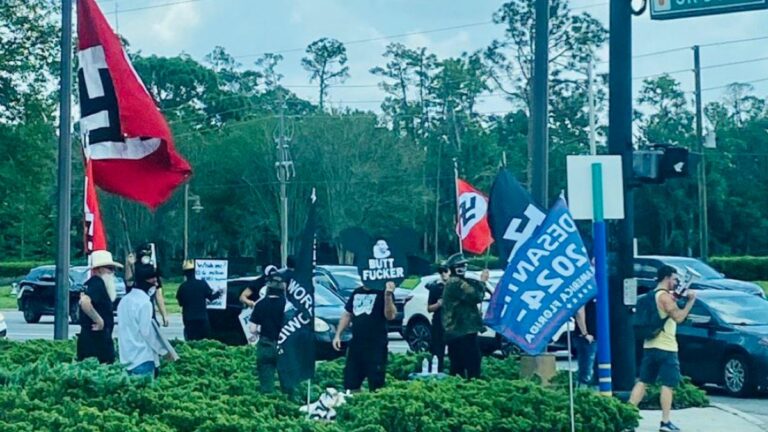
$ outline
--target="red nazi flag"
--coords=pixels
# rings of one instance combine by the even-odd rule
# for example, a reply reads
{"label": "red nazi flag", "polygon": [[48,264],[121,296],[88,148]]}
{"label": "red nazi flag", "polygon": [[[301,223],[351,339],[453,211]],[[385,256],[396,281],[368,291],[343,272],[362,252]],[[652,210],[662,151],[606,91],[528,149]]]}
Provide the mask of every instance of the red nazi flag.
{"label": "red nazi flag", "polygon": [[488,223],[488,198],[468,183],[460,179],[457,179],[458,199],[458,211],[459,217],[457,229],[461,240],[463,249],[476,254],[480,254],[486,251],[493,241]]}

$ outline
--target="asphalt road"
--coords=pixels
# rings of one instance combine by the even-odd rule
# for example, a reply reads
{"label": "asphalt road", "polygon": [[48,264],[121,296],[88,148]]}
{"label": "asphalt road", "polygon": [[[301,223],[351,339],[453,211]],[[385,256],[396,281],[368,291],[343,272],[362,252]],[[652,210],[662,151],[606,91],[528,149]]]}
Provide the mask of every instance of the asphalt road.
{"label": "asphalt road", "polygon": [[[38,324],[29,324],[25,322],[21,312],[4,310],[6,311],[2,311],[8,328],[8,339],[15,340],[45,339],[52,340],[54,331],[54,321],[52,316],[44,316]],[[183,339],[183,326],[180,314],[171,314],[169,320],[169,327],[161,327],[162,333],[169,339]],[[391,352],[398,353],[402,353],[407,352],[408,348],[407,343],[396,333],[390,333],[390,340],[389,347]],[[69,325],[69,334],[70,338],[75,336],[80,330],[80,325]],[[113,333],[113,337],[117,338],[117,327]],[[119,326],[119,322],[117,322],[115,327]]]}

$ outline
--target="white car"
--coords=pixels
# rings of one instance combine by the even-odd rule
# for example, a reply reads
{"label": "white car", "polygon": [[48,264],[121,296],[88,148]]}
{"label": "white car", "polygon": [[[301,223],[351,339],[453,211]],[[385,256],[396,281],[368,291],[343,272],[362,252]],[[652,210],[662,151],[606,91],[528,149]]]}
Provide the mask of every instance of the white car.
{"label": "white car", "polygon": [[[428,293],[427,285],[439,279],[439,275],[435,274],[422,277],[419,283],[412,291],[413,298],[405,304],[403,325],[404,331],[404,337],[412,351],[428,351],[430,347],[432,313],[427,311]],[[504,356],[520,352],[519,348],[487,327],[485,331],[479,334],[479,343],[484,354],[489,354],[499,351]],[[483,315],[487,309],[491,294],[503,275],[503,270],[491,270],[489,280],[486,284],[486,292],[482,307]],[[557,342],[564,338],[568,329],[573,329],[574,325],[570,322],[563,325],[553,337],[553,342]],[[480,280],[480,272],[469,271],[466,276],[471,279]]]}
{"label": "white car", "polygon": [[0,339],[4,339],[7,335],[7,327],[4,316],[1,312],[0,315]]}

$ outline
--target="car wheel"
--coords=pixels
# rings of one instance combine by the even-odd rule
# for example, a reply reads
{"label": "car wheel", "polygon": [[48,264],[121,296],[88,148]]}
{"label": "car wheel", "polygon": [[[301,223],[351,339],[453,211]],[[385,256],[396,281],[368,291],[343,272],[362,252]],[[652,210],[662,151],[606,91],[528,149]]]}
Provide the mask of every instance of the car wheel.
{"label": "car wheel", "polygon": [[728,357],[724,363],[723,368],[723,382],[726,389],[731,395],[740,397],[749,396],[755,389],[754,384],[749,367],[749,363],[746,357],[740,354],[736,354]]}
{"label": "car wheel", "polygon": [[41,318],[41,314],[37,310],[35,303],[31,300],[27,298],[23,302],[23,316],[26,322],[32,324],[38,323]]}
{"label": "car wheel", "polygon": [[411,351],[416,352],[425,352],[430,350],[431,340],[431,328],[428,322],[424,320],[419,320],[410,324],[409,325],[406,334],[406,340]]}

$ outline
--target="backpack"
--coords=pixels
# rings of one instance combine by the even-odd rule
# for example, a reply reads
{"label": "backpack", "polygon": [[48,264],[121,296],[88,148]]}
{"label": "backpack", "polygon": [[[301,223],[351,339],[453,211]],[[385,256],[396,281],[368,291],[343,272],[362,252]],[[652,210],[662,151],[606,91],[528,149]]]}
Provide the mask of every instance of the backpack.
{"label": "backpack", "polygon": [[639,297],[636,308],[636,312],[633,319],[633,323],[636,339],[649,340],[658,336],[661,332],[668,318],[660,318],[655,295],[658,290],[655,290]]}

